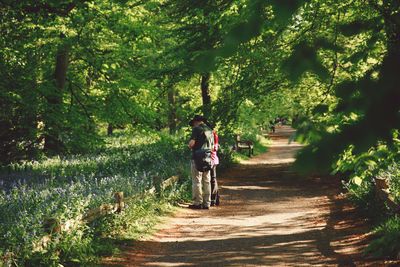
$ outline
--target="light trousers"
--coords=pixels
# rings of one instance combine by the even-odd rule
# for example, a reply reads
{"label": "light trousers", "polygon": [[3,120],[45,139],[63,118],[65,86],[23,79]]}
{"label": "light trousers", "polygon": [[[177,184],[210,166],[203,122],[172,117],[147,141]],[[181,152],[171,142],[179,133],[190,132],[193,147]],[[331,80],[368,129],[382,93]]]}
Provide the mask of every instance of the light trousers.
{"label": "light trousers", "polygon": [[209,207],[211,202],[211,196],[210,171],[204,172],[197,171],[194,160],[192,160],[191,163],[192,186],[192,190],[193,200],[195,205],[203,204],[204,206]]}

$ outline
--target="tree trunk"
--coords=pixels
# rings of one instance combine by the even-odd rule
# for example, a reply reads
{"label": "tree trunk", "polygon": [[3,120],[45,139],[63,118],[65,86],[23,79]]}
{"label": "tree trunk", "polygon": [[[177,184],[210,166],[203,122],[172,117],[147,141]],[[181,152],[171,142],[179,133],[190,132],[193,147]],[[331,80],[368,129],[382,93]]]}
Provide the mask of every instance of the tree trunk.
{"label": "tree trunk", "polygon": [[205,73],[207,74],[203,74],[201,78],[201,87],[203,106],[203,110],[205,117],[208,117],[209,116],[211,112],[211,108],[210,103],[211,105],[211,99],[209,91],[210,79],[210,73]]}
{"label": "tree trunk", "polygon": [[113,132],[114,127],[112,123],[109,123],[107,129],[107,135],[110,136],[114,133]]}
{"label": "tree trunk", "polygon": [[168,116],[169,126],[169,130],[171,134],[174,134],[176,131],[176,107],[175,96],[176,92],[174,86],[170,86],[169,91],[168,89],[168,94],[169,112]]}
{"label": "tree trunk", "polygon": [[[62,123],[62,115],[63,93],[65,87],[70,47],[65,44],[60,44],[58,48],[56,59],[56,65],[54,74],[55,82],[54,90],[47,96],[47,111],[45,115],[45,142],[44,146],[45,150],[51,151],[59,153],[61,148],[60,131],[60,127]],[[66,38],[62,34],[61,39]]]}

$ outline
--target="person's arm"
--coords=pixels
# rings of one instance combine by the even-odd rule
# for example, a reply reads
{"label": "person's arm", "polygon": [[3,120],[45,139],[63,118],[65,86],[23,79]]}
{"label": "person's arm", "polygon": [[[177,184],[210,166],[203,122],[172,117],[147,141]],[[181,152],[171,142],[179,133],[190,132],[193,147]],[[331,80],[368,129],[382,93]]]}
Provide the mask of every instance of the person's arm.
{"label": "person's arm", "polygon": [[188,147],[192,149],[193,148],[195,144],[195,140],[193,139],[191,139],[188,145]]}
{"label": "person's arm", "polygon": [[192,149],[195,145],[195,141],[199,135],[200,133],[199,134],[200,129],[198,127],[194,127],[192,130],[192,132],[188,146],[188,147]]}

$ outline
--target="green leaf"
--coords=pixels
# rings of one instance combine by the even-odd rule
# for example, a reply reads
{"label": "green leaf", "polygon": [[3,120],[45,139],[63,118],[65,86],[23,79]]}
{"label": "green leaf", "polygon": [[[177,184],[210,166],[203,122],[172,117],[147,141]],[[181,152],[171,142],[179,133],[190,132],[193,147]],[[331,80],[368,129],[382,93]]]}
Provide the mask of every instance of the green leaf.
{"label": "green leaf", "polygon": [[193,67],[197,72],[201,73],[208,72],[214,69],[215,67],[215,51],[202,51],[195,56],[193,60]]}
{"label": "green leaf", "polygon": [[355,178],[354,176],[352,180],[353,182],[354,183],[359,186],[361,185],[363,180],[359,177],[357,176],[355,176]]}

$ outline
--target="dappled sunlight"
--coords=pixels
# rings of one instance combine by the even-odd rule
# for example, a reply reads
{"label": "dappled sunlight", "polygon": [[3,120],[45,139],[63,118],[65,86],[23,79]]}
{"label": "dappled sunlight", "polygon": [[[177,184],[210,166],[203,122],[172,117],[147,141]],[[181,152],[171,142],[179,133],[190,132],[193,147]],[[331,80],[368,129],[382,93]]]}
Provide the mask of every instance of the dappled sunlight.
{"label": "dappled sunlight", "polygon": [[269,187],[253,186],[224,186],[225,189],[232,190],[271,190],[274,188]]}
{"label": "dappled sunlight", "polygon": [[273,141],[281,142],[276,146],[272,146],[268,153],[255,157],[243,164],[224,172],[219,180],[222,205],[206,211],[183,209],[173,218],[161,225],[157,233],[146,240],[133,242],[134,248],[124,252],[127,259],[116,260],[115,265],[130,266],[133,261],[135,266],[335,266],[353,266],[366,241],[360,235],[362,228],[360,222],[355,223],[351,218],[354,210],[348,207],[343,199],[338,198],[337,184],[330,177],[312,176],[301,176],[291,170],[288,161],[294,159],[293,154],[302,146],[292,143],[293,150],[284,146],[293,130],[284,126],[277,129],[278,136],[273,137]]}
{"label": "dappled sunlight", "polygon": [[[364,242],[353,233],[359,227],[341,217],[336,223],[328,219],[332,211],[330,207],[332,199],[322,193],[326,191],[316,190],[317,184],[311,184],[297,188],[299,177],[288,175],[278,179],[282,182],[278,188],[277,176],[271,175],[268,182],[263,182],[253,185],[243,185],[244,190],[239,190],[240,185],[222,186],[224,205],[207,211],[201,211],[182,210],[179,215],[173,220],[173,224],[168,223],[152,238],[138,243],[155,248],[150,255],[140,258],[132,251],[126,252],[129,257],[135,258],[137,266],[311,266],[337,266],[340,262],[345,265],[351,264],[351,256],[360,251],[353,247],[358,247]],[[265,197],[270,198],[271,202],[264,202],[265,198],[255,199],[243,206],[245,198],[253,194],[249,191],[257,192],[264,192]],[[254,177],[246,181],[237,180],[236,184],[250,184],[256,182]],[[283,193],[282,198],[267,193],[276,192],[280,188]],[[120,265],[129,266],[129,261],[125,263],[118,261]],[[231,201],[227,200],[230,194],[234,195]]]}
{"label": "dappled sunlight", "polygon": [[274,141],[270,146],[269,153],[262,154],[245,161],[242,161],[241,164],[246,166],[253,165],[261,165],[284,164],[293,163],[295,160],[295,156],[296,152],[302,148],[302,145],[296,142],[289,142],[289,137],[296,131],[288,126],[281,126],[277,128],[275,133],[270,136]]}
{"label": "dappled sunlight", "polygon": [[284,142],[284,143],[271,144],[269,147],[281,148],[285,148],[285,149],[289,147],[290,148],[291,148],[295,147],[300,148],[304,146],[296,142],[288,143]]}

